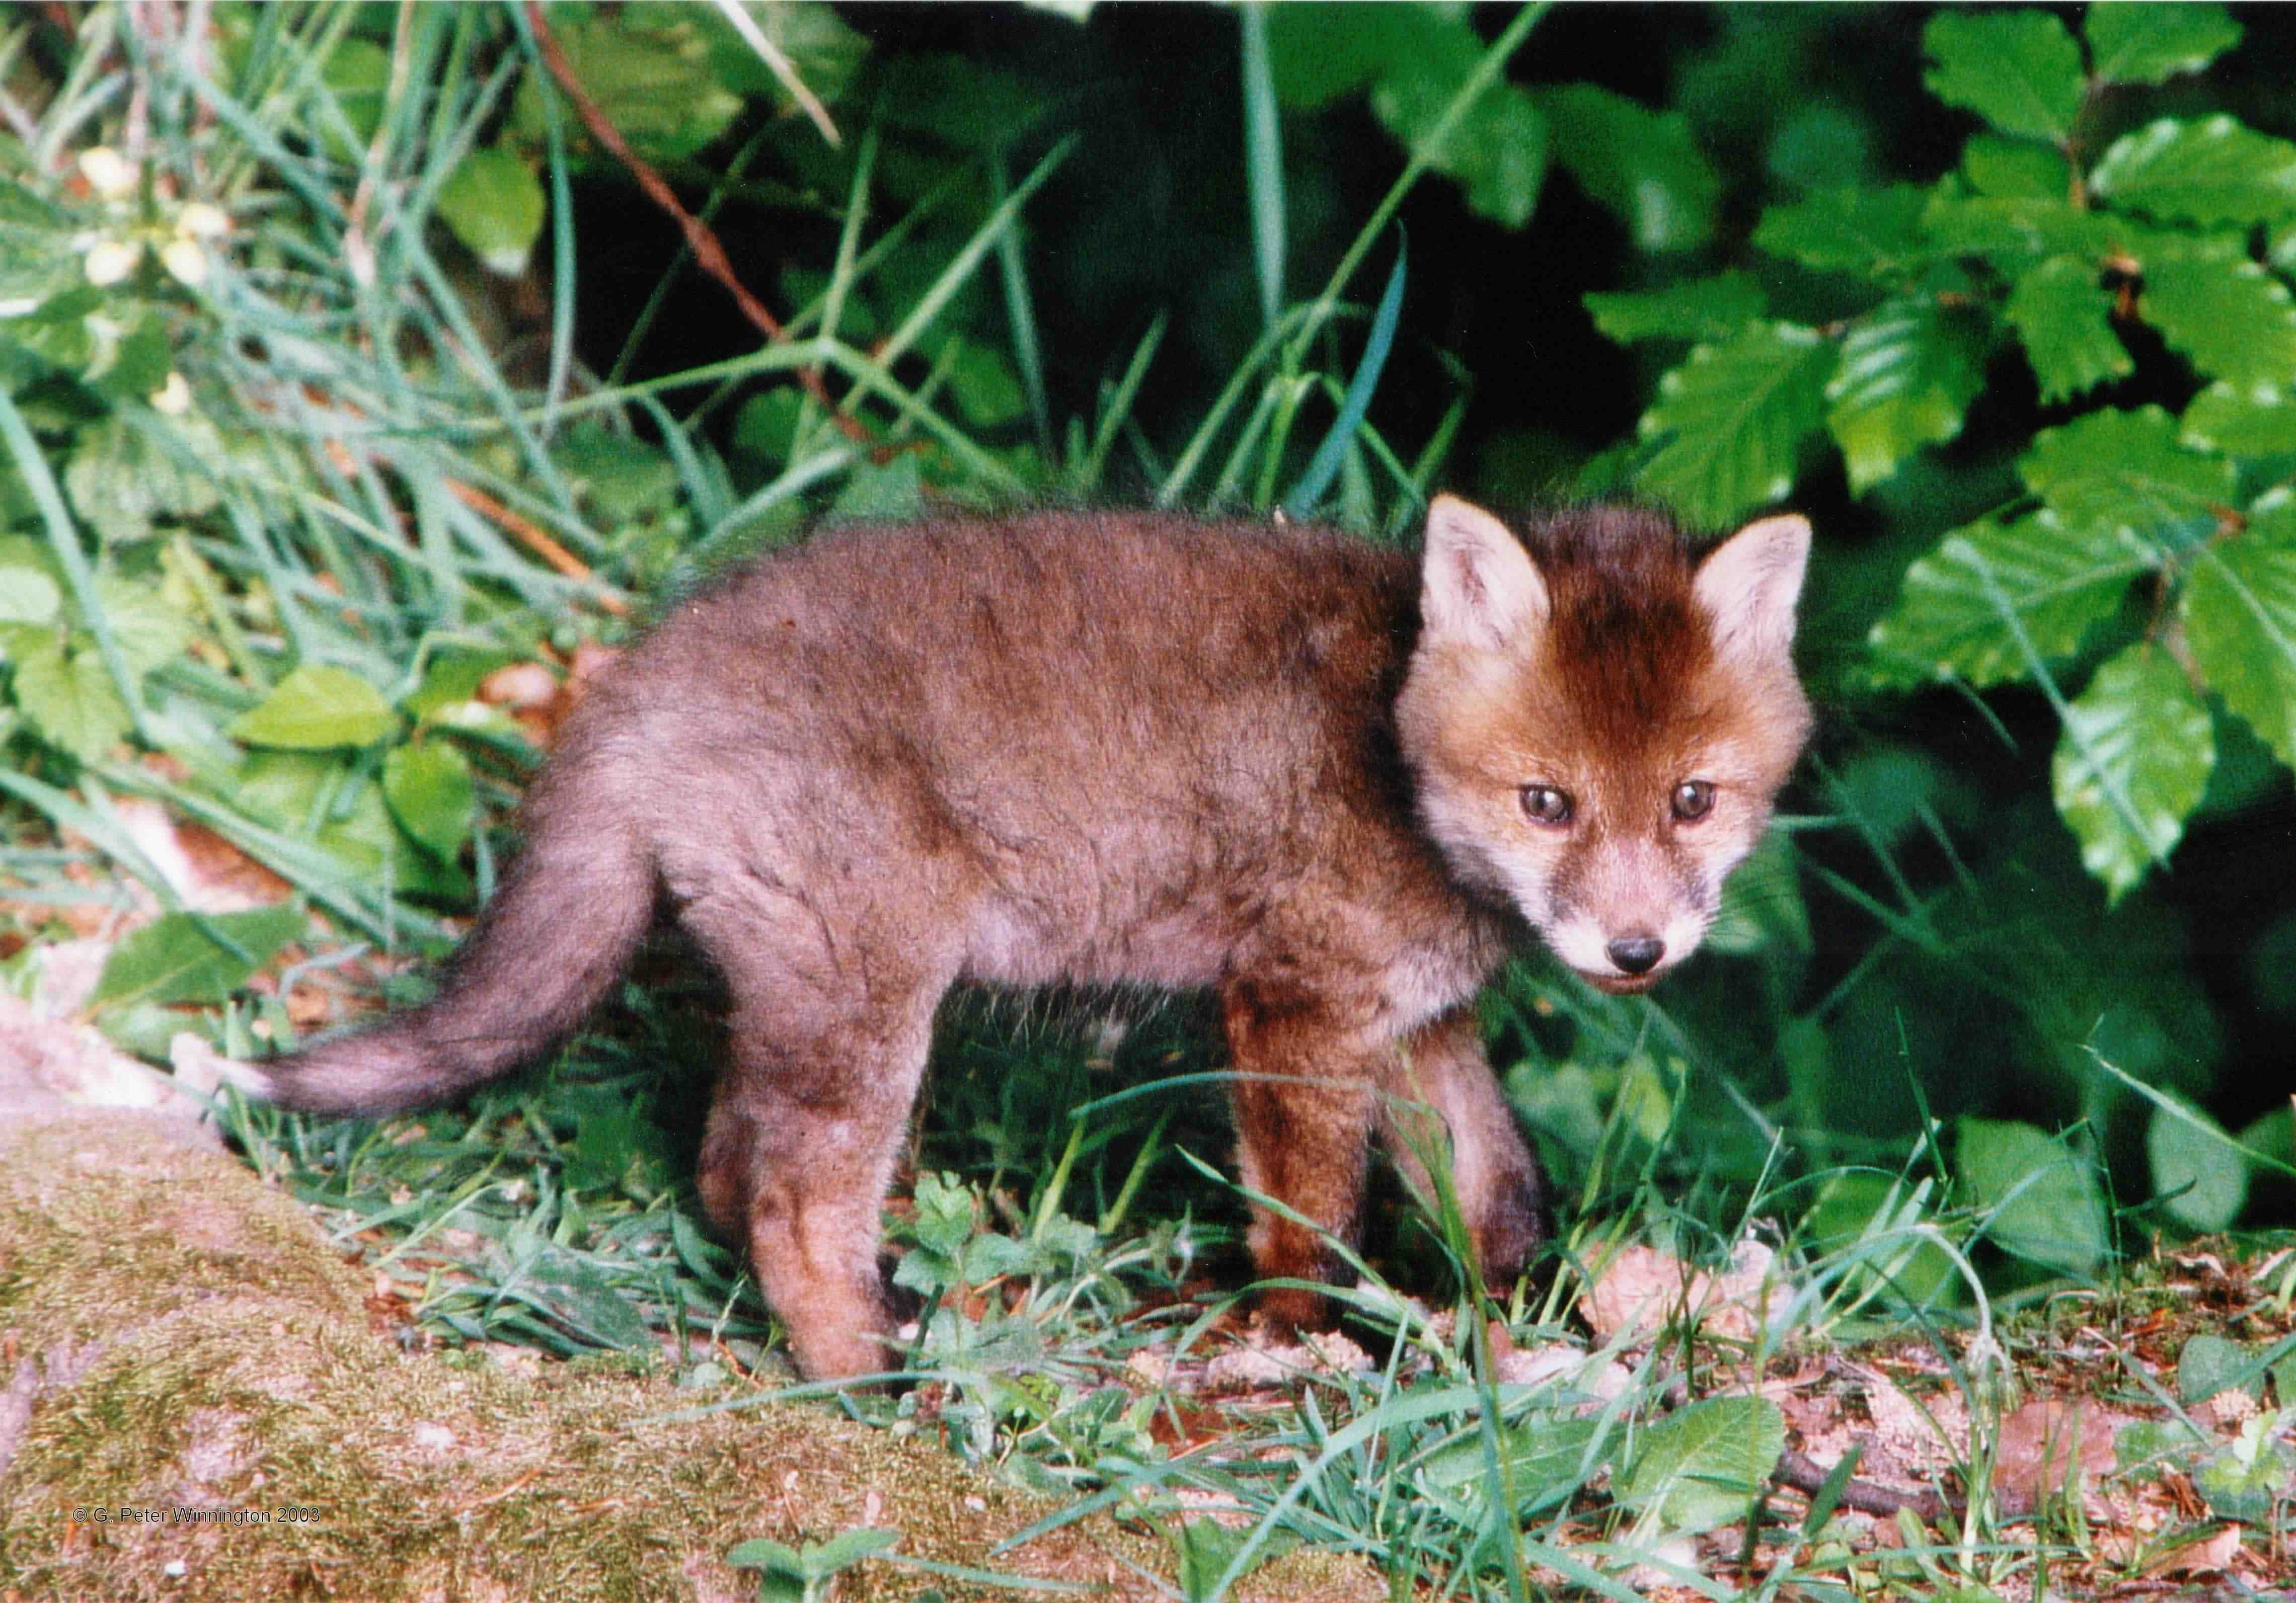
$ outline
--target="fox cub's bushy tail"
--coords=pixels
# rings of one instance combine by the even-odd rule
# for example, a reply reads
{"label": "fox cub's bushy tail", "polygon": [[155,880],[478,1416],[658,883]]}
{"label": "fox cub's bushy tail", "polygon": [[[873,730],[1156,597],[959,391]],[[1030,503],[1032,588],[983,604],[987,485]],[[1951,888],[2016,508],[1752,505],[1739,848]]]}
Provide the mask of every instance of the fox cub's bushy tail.
{"label": "fox cub's bushy tail", "polygon": [[[528,810],[529,834],[472,933],[453,959],[432,1001],[367,1029],[265,1062],[250,1076],[250,1090],[291,1107],[334,1114],[382,1114],[444,1102],[534,1058],[574,1030],[621,973],[652,923],[654,886],[652,853],[626,821],[599,820],[594,797],[568,815],[545,804]],[[537,786],[563,795],[577,788],[561,783]]]}

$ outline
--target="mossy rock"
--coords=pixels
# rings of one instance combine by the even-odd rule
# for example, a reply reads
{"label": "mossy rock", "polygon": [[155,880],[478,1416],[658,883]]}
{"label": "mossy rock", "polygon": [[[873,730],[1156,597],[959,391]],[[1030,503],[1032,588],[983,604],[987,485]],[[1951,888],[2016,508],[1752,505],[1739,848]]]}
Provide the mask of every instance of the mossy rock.
{"label": "mossy rock", "polygon": [[[580,1364],[503,1364],[475,1354],[405,1353],[369,1330],[362,1282],[300,1206],[223,1153],[149,1114],[78,1112],[15,1127],[0,1144],[0,1353],[10,1385],[0,1399],[0,1585],[24,1598],[218,1599],[729,1599],[755,1596],[755,1578],[724,1563],[726,1551],[754,1536],[800,1546],[865,1525],[900,1531],[900,1555],[1094,1585],[1102,1596],[1155,1596],[1147,1574],[1171,1574],[1168,1545],[1100,1517],[989,1560],[994,1544],[1052,1509],[930,1446],[868,1429],[820,1404],[788,1403],[668,1420],[693,1402],[665,1378]],[[1297,1553],[1250,1578],[1247,1598],[1382,1598],[1387,1591],[1359,1563]],[[837,1598],[1015,1596],[873,1560],[840,1578]]]}

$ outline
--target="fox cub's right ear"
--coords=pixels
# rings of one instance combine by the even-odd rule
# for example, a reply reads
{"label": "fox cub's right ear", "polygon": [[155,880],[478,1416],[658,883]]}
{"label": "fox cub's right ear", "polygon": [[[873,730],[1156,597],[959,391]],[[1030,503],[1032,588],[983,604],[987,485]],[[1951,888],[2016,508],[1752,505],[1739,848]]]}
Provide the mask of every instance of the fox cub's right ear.
{"label": "fox cub's right ear", "polygon": [[1447,493],[1437,496],[1430,506],[1426,528],[1422,603],[1424,622],[1430,639],[1491,650],[1520,643],[1545,624],[1550,606],[1546,585],[1521,542],[1494,514]]}
{"label": "fox cub's right ear", "polygon": [[1706,555],[1694,577],[1695,596],[1714,624],[1717,643],[1724,652],[1768,659],[1790,655],[1798,602],[1812,536],[1810,523],[1799,514],[1780,514],[1750,523]]}

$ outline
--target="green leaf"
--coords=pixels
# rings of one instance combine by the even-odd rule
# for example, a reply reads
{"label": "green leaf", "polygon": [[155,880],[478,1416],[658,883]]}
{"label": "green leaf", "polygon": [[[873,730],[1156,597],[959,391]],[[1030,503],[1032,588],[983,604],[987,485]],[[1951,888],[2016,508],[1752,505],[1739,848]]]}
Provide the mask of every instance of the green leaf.
{"label": "green leaf", "polygon": [[[1574,1484],[1601,1423],[1595,1419],[1535,1411],[1518,1421],[1500,1427],[1498,1452],[1516,1485],[1533,1499],[1553,1485]],[[1434,1495],[1480,1511],[1487,1497],[1487,1447],[1479,1431],[1473,1431],[1441,1448],[1421,1461],[1416,1473],[1423,1487]]]}
{"label": "green leaf", "polygon": [[2278,279],[2234,249],[2145,253],[2140,314],[2203,373],[2254,395],[2274,397],[2286,393],[2296,378],[2296,314],[2287,289]]}
{"label": "green leaf", "polygon": [[2116,610],[2131,578],[2151,566],[2146,552],[2105,530],[2075,534],[2053,512],[2045,511],[2005,525],[1989,519],[1958,530],[1907,569],[1897,604],[1873,627],[1868,642],[1883,661],[1884,677],[1899,682],[1956,678],[1978,687],[2024,677],[2032,671],[2032,656],[2049,662],[2073,655],[2090,627]]}
{"label": "green leaf", "polygon": [[45,740],[87,763],[100,761],[131,731],[135,723],[95,649],[86,644],[68,645],[63,640],[53,637],[42,647],[22,652],[17,659],[12,683],[15,703]]}
{"label": "green leaf", "polygon": [[[610,122],[640,154],[657,163],[693,157],[726,130],[743,109],[742,97],[724,87],[714,69],[706,36],[685,8],[628,9],[611,14],[554,20],[551,30],[578,79]],[[546,143],[549,120],[543,96],[562,97],[550,74],[530,73],[521,76],[508,127],[521,141],[537,148]],[[568,132],[587,144],[580,119],[567,116]]]}
{"label": "green leaf", "polygon": [[2249,1183],[2249,1167],[2214,1119],[2182,1098],[2172,1098],[2176,1108],[2154,1107],[2147,1129],[2146,1144],[2155,1197],[2164,1198],[2164,1210],[2185,1229],[2198,1233],[2229,1230],[2245,1205]]}
{"label": "green leaf", "polygon": [[2039,258],[2060,255],[2100,261],[2116,244],[2124,222],[2109,215],[2075,209],[2063,197],[1939,195],[1929,200],[1922,220],[1933,251],[1946,255],[1990,257],[2007,267],[2016,257]]}
{"label": "green leaf", "polygon": [[2296,1470],[2296,1458],[2284,1444],[2262,1439],[2259,1427],[2267,1417],[2258,1413],[2243,1423],[2240,1441],[2208,1458],[2193,1477],[2211,1513],[2220,1518],[2254,1526],[2267,1526],[2284,1508],[2290,1478]]}
{"label": "green leaf", "polygon": [[[220,1005],[283,946],[305,934],[305,916],[291,907],[275,907],[225,914],[167,913],[127,936],[112,950],[87,1004],[98,1011],[135,1003],[194,1002]],[[218,931],[231,945],[217,940]]]}
{"label": "green leaf", "polygon": [[2241,40],[2243,30],[2218,4],[2149,4],[2142,0],[2118,0],[2112,4],[2091,4],[2084,19],[2083,30],[2089,46],[2094,77],[2105,83],[2160,84],[2171,76],[2199,71]]}
{"label": "green leaf", "polygon": [[1956,1174],[1974,1205],[1995,1212],[1985,1233],[2001,1248],[2043,1267],[2075,1276],[2088,1274],[2103,1260],[2110,1243],[2105,1212],[2089,1165],[2060,1140],[2027,1123],[1964,1117],[1957,1122]]}
{"label": "green leaf", "polygon": [[993,346],[971,339],[963,343],[949,370],[949,387],[966,421],[980,429],[994,429],[1021,417],[1026,412],[1026,397],[1010,361]]}
{"label": "green leaf", "polygon": [[410,836],[440,859],[454,860],[468,838],[475,812],[475,789],[470,764],[459,748],[435,739],[395,748],[384,758],[381,781],[385,798],[394,818]]}
{"label": "green leaf", "polygon": [[2250,130],[2227,115],[2217,115],[2194,124],[2164,118],[2113,143],[2090,176],[2089,187],[2094,196],[2151,216],[2203,225],[2246,225],[2276,218],[2296,209],[2296,144]]}
{"label": "green leaf", "polygon": [[1934,254],[1922,227],[1928,192],[1912,185],[1899,184],[1879,188],[1851,188],[1766,209],[1752,241],[1761,249],[1816,269],[1847,271],[1865,274],[1903,274]]}
{"label": "green leaf", "polygon": [[177,658],[195,635],[193,620],[168,598],[160,582],[133,577],[108,569],[95,575],[94,588],[97,602],[131,672],[139,676]]}
{"label": "green leaf", "polygon": [[2226,1391],[2238,1390],[2261,1402],[2266,1371],[2259,1348],[2206,1331],[2190,1337],[2178,1354],[2177,1370],[2178,1401],[2194,1405]]}
{"label": "green leaf", "polygon": [[2210,687],[2260,736],[2283,764],[2296,765],[2296,504],[2284,500],[2256,516],[2239,536],[2200,547],[2180,601],[2181,617],[2194,657]]}
{"label": "green leaf", "polygon": [[1980,196],[2063,201],[2069,192],[2071,174],[2064,156],[2057,151],[2023,140],[1981,133],[1970,138],[1964,149],[1960,171]]}
{"label": "green leaf", "polygon": [[2131,411],[2100,409],[2062,427],[2041,431],[2018,465],[2021,476],[2078,536],[2098,531],[2115,531],[2155,549],[2174,549],[2183,544],[2177,536],[2214,526],[2220,508],[2233,503],[2237,472],[2230,462],[2192,452],[2178,445],[2177,421],[2155,405]]}
{"label": "green leaf", "polygon": [[1600,332],[1615,342],[1628,343],[1652,339],[1672,339],[1695,341],[1725,339],[1765,314],[1766,298],[1753,276],[1734,268],[1718,275],[1683,282],[1660,290],[1636,292],[1587,293],[1582,300]]}
{"label": "green leaf", "polygon": [[55,582],[45,571],[35,567],[0,566],[0,624],[37,626],[49,623],[56,617],[61,606],[61,593]]}
{"label": "green leaf", "polygon": [[285,676],[261,703],[233,720],[226,732],[249,745],[303,749],[369,746],[397,727],[397,717],[382,695],[359,676],[333,665],[304,663]]}
{"label": "green leaf", "polygon": [[858,462],[831,506],[828,515],[830,521],[898,519],[916,517],[922,506],[922,488],[916,455],[905,452],[882,465],[868,462]]}
{"label": "green leaf", "polygon": [[2197,449],[2218,452],[2235,457],[2296,453],[2296,405],[2282,391],[2267,396],[2238,392],[2220,382],[2196,396],[2187,406],[2181,421],[2180,443]]}
{"label": "green leaf", "polygon": [[[798,79],[824,105],[835,104],[867,57],[871,42],[842,20],[832,5],[814,0],[779,0],[772,5],[746,7],[753,22],[789,63]],[[797,110],[797,102],[770,66],[719,14],[703,18],[710,47],[709,57],[714,81],[740,94],[767,96],[781,114],[787,115]]]}
{"label": "green leaf", "polygon": [[64,483],[75,511],[111,543],[149,537],[159,516],[194,517],[220,505],[220,491],[204,471],[184,465],[175,454],[165,451],[123,415],[116,413],[102,422],[82,432],[64,473]]}
{"label": "green leaf", "polygon": [[1902,300],[1886,303],[1856,323],[1844,341],[1839,369],[1824,391],[1832,403],[1827,422],[1846,459],[1852,492],[1859,494],[1892,475],[1905,458],[1922,445],[1948,440],[1959,432],[1967,405],[1983,386],[1984,347],[1972,317],[1950,312],[1933,300]]}
{"label": "green leaf", "polygon": [[2138,884],[2154,863],[2164,863],[2183,832],[2185,819],[2201,800],[2216,755],[2210,712],[2171,656],[2159,647],[2140,641],[2106,662],[2068,707],[2052,768],[2056,806],[2079,842],[2084,865],[2106,886],[2112,903]]}
{"label": "green leaf", "polygon": [[1824,386],[1833,364],[1834,351],[1816,331],[1791,323],[1756,324],[1723,342],[1699,345],[1660,381],[1660,398],[1640,421],[1644,437],[1673,436],[1636,476],[1639,488],[1667,500],[1694,525],[1725,527],[1752,507],[1780,500],[1792,491],[1799,446],[1824,420]]}
{"label": "green leaf", "polygon": [[2135,363],[2110,325],[2111,296],[2100,286],[2095,263],[2076,256],[2047,257],[2018,277],[2005,312],[2018,334],[2036,375],[2044,405],[2071,398],[2102,382],[2128,376]]}
{"label": "green leaf", "polygon": [[1777,1406],[1766,1398],[1722,1395],[1693,1403],[1662,1419],[1645,1432],[1642,1450],[1617,1491],[1620,1501],[1649,1515],[1668,1531],[1695,1534],[1742,1519],[1765,1487],[1784,1449],[1784,1419]]}
{"label": "green leaf", "polygon": [[511,149],[499,145],[470,151],[438,190],[437,212],[451,232],[492,274],[514,278],[525,271],[544,224],[546,204],[542,184],[531,167]]}
{"label": "green leaf", "polygon": [[2084,86],[2080,48],[2056,17],[2038,10],[1981,12],[1947,11],[1933,16],[1923,31],[1923,46],[1931,65],[1923,83],[1940,101],[1974,111],[2004,132],[2063,143],[2069,137],[2082,102]]}
{"label": "green leaf", "polygon": [[1538,92],[1536,103],[1551,127],[1556,159],[1588,194],[1626,223],[1637,249],[1657,252],[1695,249],[1708,243],[1713,233],[1721,184],[1682,112],[1657,112],[1623,95],[1589,84],[1573,84]]}

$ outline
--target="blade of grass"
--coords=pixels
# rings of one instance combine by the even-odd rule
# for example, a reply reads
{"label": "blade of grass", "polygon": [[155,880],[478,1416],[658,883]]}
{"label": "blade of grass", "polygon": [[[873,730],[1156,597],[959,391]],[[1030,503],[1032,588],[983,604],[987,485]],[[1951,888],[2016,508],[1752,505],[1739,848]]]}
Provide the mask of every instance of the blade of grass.
{"label": "blade of grass", "polygon": [[1247,172],[1254,256],[1264,326],[1273,328],[1282,311],[1285,252],[1284,194],[1280,130],[1267,40],[1266,15],[1260,0],[1248,0],[1239,12]]}
{"label": "blade of grass", "polygon": [[1378,307],[1362,358],[1349,383],[1338,417],[1307,469],[1283,503],[1287,515],[1298,520],[1308,518],[1340,468],[1342,458],[1362,422],[1391,348],[1398,323],[1406,274],[1407,246],[1399,237],[1396,259]]}

